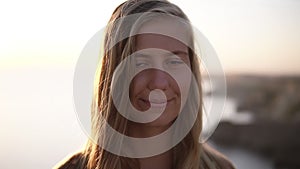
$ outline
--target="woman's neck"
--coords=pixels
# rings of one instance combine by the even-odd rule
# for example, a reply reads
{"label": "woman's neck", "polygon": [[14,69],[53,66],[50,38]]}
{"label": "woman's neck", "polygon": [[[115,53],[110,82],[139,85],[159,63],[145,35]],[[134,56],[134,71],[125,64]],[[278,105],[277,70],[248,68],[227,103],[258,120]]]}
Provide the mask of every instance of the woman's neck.
{"label": "woman's neck", "polygon": [[172,124],[167,125],[163,126],[154,126],[142,124],[131,122],[130,122],[128,126],[128,135],[132,137],[139,138],[143,138],[152,137],[160,134],[167,130]]}
{"label": "woman's neck", "polygon": [[[140,164],[140,168],[143,169],[172,169],[173,160],[172,149],[161,154],[150,157],[144,158],[138,158]],[[128,131],[128,135],[131,137],[138,138],[145,138],[152,137],[158,135],[162,133],[170,127],[169,125],[163,126],[149,126],[142,124],[138,124],[131,122],[129,125]],[[165,140],[161,140],[162,142],[160,143],[165,144],[169,144],[171,140],[170,141],[171,137],[170,138]],[[134,146],[133,144],[133,149],[135,149]],[[161,143],[164,142],[166,143]]]}
{"label": "woman's neck", "polygon": [[140,168],[143,169],[172,169],[173,165],[172,158],[172,150],[170,150],[166,152],[152,157],[144,158],[140,158],[138,159],[140,164]]}

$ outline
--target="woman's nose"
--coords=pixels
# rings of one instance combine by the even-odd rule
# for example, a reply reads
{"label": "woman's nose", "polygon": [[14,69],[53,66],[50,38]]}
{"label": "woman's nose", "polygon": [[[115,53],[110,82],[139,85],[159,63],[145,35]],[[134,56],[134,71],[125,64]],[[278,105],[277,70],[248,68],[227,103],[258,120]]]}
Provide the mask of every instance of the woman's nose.
{"label": "woman's nose", "polygon": [[148,86],[150,90],[159,89],[164,91],[165,90],[169,87],[170,83],[169,85],[169,75],[167,73],[160,70],[153,70],[148,74],[149,76],[149,81]]}

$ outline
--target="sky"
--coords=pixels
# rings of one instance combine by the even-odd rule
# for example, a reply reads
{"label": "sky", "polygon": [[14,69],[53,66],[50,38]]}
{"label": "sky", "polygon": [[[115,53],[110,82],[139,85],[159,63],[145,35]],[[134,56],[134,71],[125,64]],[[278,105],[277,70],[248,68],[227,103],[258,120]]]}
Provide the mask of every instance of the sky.
{"label": "sky", "polygon": [[[0,148],[0,159],[6,159],[1,161],[0,168],[49,168],[69,154],[75,151],[84,144],[87,138],[78,122],[73,101],[73,77],[76,64],[82,50],[92,36],[98,31],[104,27],[115,7],[124,1],[118,0],[105,1],[95,0],[54,0],[50,1],[38,0],[22,1],[18,0],[0,1],[0,132],[1,141]],[[242,0],[230,0],[224,1],[218,0],[186,1],[172,0],[172,2],[180,6],[190,19],[195,27],[205,35],[215,50],[226,73],[240,73],[282,75],[300,74],[300,9],[300,1],[294,0],[254,0],[250,1]]]}
{"label": "sky", "polygon": [[[283,74],[300,74],[300,50],[299,46],[300,42],[300,1],[294,0],[255,0],[251,1],[241,0],[230,0],[226,1],[214,0],[205,0],[196,2],[189,0],[184,1],[174,0],[172,2],[181,7],[186,13],[195,27],[205,35],[216,51],[226,73]],[[43,1],[31,0],[27,1],[14,0],[1,2],[0,13],[1,24],[0,39],[0,69],[11,69],[21,67],[35,67],[48,66],[53,68],[57,67],[74,67],[82,49],[87,42],[96,32],[104,27],[115,7],[123,1],[117,0],[107,1],[72,1],[68,0],[60,1],[56,0],[50,1]]]}

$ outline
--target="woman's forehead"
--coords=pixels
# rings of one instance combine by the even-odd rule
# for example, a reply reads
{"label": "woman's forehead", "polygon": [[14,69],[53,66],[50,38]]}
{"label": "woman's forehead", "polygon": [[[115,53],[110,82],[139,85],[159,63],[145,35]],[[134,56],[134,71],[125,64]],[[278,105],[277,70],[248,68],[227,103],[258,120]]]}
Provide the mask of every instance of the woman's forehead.
{"label": "woman's forehead", "polygon": [[179,40],[172,37],[167,36],[158,34],[140,34],[136,36],[136,50],[138,50],[150,48],[162,49],[164,50],[171,51],[171,52],[176,50],[177,51],[188,51],[188,46]]}
{"label": "woman's forehead", "polygon": [[138,28],[137,35],[142,35],[147,34],[145,35],[151,34],[160,35],[162,36],[145,36],[145,39],[146,38],[153,41],[154,39],[159,40],[174,42],[176,38],[177,39],[179,43],[180,41],[187,46],[190,44],[191,40],[191,28],[189,28],[189,24],[178,19],[161,17],[163,18],[156,18],[151,20],[144,23]]}

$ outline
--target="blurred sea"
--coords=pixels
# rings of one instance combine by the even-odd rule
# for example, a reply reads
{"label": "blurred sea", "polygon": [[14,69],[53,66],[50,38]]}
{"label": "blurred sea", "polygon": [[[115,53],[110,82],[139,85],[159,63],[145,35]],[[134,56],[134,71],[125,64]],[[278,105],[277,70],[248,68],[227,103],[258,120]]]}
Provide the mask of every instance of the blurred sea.
{"label": "blurred sea", "polygon": [[[275,169],[273,165],[273,161],[263,156],[262,155],[239,146],[232,146],[228,147],[220,145],[217,144],[212,141],[209,141],[208,144],[215,148],[219,151],[226,155],[235,166],[238,169]],[[236,110],[237,110],[237,106],[236,101],[230,98],[227,98],[225,107],[221,121],[232,122],[230,123],[237,124],[250,124],[253,120],[252,114],[249,112],[241,112],[237,113]],[[215,98],[217,102],[218,101],[223,100],[221,99]]]}

